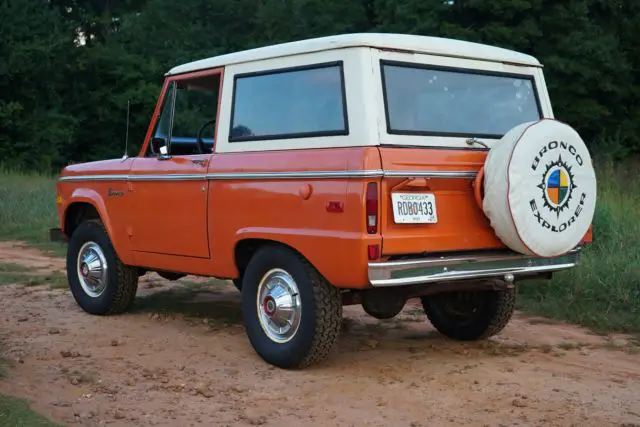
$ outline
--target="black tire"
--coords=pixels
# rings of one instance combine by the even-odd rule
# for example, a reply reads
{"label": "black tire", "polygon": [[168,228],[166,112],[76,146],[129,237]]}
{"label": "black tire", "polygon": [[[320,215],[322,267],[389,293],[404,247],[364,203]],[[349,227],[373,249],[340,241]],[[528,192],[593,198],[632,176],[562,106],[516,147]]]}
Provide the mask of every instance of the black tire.
{"label": "black tire", "polygon": [[235,286],[237,290],[241,292],[242,290],[242,283],[243,279],[241,276],[240,278],[234,279],[232,281],[233,285]]}
{"label": "black tire", "polygon": [[[341,329],[342,311],[342,302],[339,290],[327,282],[303,257],[285,247],[270,245],[262,248],[253,256],[243,275],[242,290],[242,309],[245,329],[252,346],[258,355],[269,364],[285,369],[302,368],[325,361],[337,340]],[[257,304],[259,285],[265,275],[273,269],[280,269],[289,274],[297,286],[299,298],[301,303],[300,320],[298,328],[289,341],[280,343],[270,338],[261,325]]]}
{"label": "black tire", "polygon": [[437,294],[420,298],[428,319],[439,332],[452,339],[463,341],[479,340],[488,338],[500,332],[509,323],[515,308],[516,290],[512,289],[492,291],[461,291]]}
{"label": "black tire", "polygon": [[[138,280],[138,272],[136,268],[124,265],[117,256],[110,239],[101,221],[96,219],[83,221],[73,233],[69,241],[66,264],[68,281],[71,291],[76,301],[81,308],[88,313],[98,315],[118,314],[129,310],[133,304],[137,290]],[[83,246],[89,242],[94,242],[102,252],[108,266],[106,274],[105,287],[101,294],[97,296],[92,296],[85,291],[80,281],[77,262],[79,253]]]}

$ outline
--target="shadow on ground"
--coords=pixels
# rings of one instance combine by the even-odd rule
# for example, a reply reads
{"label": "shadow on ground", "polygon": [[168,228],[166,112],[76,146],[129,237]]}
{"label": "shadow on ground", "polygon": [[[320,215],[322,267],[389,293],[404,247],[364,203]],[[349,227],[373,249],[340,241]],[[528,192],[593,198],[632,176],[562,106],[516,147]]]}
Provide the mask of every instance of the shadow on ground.
{"label": "shadow on ground", "polygon": [[[341,359],[355,352],[373,351],[373,355],[385,355],[394,354],[399,358],[415,357],[416,353],[446,356],[466,356],[472,354],[490,356],[514,356],[534,349],[535,347],[516,343],[502,342],[495,339],[477,342],[458,342],[448,339],[427,325],[423,312],[408,306],[402,314],[391,320],[382,321],[366,316],[359,307],[345,307],[343,325],[338,346]],[[134,313],[147,313],[155,315],[178,316],[190,319],[202,320],[211,325],[222,326],[242,325],[240,293],[224,285],[215,282],[213,285],[203,284],[189,285],[161,290],[137,298]]]}
{"label": "shadow on ground", "polygon": [[160,290],[145,296],[137,296],[133,312],[139,313],[170,314],[193,318],[208,319],[215,323],[230,325],[242,324],[242,317],[240,299],[240,294],[236,291],[223,291],[217,286],[200,285],[195,287],[191,286]]}

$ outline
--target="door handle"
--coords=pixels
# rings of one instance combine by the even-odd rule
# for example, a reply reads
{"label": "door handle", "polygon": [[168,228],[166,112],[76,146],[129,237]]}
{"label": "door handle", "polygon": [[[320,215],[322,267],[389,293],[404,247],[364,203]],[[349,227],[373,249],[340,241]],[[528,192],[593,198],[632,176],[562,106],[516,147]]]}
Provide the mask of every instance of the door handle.
{"label": "door handle", "polygon": [[206,166],[207,162],[207,160],[203,159],[191,159],[192,163],[197,164],[203,167]]}

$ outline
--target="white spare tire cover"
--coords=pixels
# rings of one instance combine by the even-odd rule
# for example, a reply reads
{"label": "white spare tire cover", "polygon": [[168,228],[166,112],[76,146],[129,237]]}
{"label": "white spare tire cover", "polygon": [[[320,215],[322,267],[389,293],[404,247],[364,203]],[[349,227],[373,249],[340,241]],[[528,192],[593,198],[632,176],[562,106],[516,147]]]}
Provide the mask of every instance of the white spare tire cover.
{"label": "white spare tire cover", "polygon": [[596,179],[590,155],[585,144],[577,132],[566,124],[552,119],[543,119],[539,121],[525,123],[510,130],[495,147],[490,150],[484,166],[484,194],[483,209],[499,239],[508,247],[520,253],[545,257],[559,256],[576,247],[586,234],[593,218],[596,200]]}

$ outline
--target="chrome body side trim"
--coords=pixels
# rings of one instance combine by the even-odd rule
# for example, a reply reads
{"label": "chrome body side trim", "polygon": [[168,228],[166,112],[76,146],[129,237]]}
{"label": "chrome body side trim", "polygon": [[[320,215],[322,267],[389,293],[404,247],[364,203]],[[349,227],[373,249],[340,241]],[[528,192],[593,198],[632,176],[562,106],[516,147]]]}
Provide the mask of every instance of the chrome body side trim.
{"label": "chrome body side trim", "polygon": [[567,254],[551,258],[543,258],[519,254],[510,251],[487,253],[474,253],[448,256],[428,257],[406,260],[383,262],[372,262],[368,264],[368,276],[372,287],[385,287],[433,283],[468,279],[502,277],[513,275],[517,281],[519,276],[562,270],[574,267],[578,264],[581,249],[575,249]]}
{"label": "chrome body side trim", "polygon": [[427,178],[454,178],[474,179],[478,173],[474,171],[384,171],[383,174],[384,177],[412,177],[418,178],[422,177]]}
{"label": "chrome body side trim", "polygon": [[128,175],[113,174],[111,175],[76,175],[66,176],[59,178],[59,182],[74,181],[120,181],[128,179]]}
{"label": "chrome body side trim", "polygon": [[58,180],[62,182],[75,181],[120,181],[124,180],[135,181],[163,181],[206,180],[250,180],[273,179],[337,179],[360,178],[401,177],[409,178],[413,177],[459,179],[472,179],[476,176],[476,172],[470,171],[386,171],[373,169],[375,170],[329,171],[291,171],[269,172],[240,172],[193,174],[139,174],[85,175],[74,175],[62,177]]}
{"label": "chrome body side trim", "polygon": [[146,175],[140,174],[142,175],[129,175],[128,178],[129,181],[191,181],[206,180],[206,174],[167,174],[163,175],[157,174],[152,174]]}
{"label": "chrome body side trim", "polygon": [[58,180],[62,182],[71,181],[173,181],[196,180],[206,180],[206,174],[153,174],[125,175],[115,174],[113,175],[78,175],[62,177]]}
{"label": "chrome body side trim", "polygon": [[382,177],[383,170],[355,170],[353,171],[297,171],[265,172],[249,172],[227,173],[213,173],[207,174],[207,179],[212,180],[248,180],[271,179],[297,179],[301,178],[318,179],[355,178]]}

